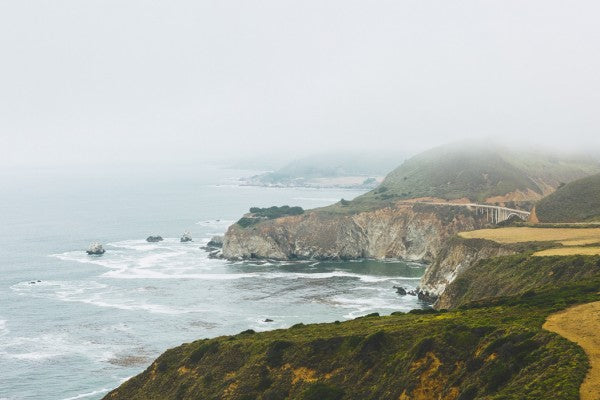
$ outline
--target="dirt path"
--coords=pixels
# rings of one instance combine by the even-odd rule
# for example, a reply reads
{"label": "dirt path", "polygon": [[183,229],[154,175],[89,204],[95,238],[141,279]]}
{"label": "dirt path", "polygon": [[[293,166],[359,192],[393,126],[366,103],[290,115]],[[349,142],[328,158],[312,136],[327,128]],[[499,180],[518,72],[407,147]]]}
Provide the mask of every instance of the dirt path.
{"label": "dirt path", "polygon": [[600,400],[600,301],[572,307],[566,310],[549,316],[542,328],[558,334],[577,344],[583,348],[589,359],[591,367],[580,389],[580,398],[583,400]]}

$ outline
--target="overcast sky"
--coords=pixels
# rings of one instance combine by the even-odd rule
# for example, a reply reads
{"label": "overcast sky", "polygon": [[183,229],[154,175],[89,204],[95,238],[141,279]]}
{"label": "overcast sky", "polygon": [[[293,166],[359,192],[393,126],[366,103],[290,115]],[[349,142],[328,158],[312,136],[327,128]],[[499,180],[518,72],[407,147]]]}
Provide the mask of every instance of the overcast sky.
{"label": "overcast sky", "polygon": [[116,0],[4,0],[0,2],[0,166],[167,162],[187,162],[251,154],[304,154],[335,149],[418,149],[466,137],[497,137],[557,144],[600,144],[600,1],[505,0],[454,1],[442,0],[338,1]]}

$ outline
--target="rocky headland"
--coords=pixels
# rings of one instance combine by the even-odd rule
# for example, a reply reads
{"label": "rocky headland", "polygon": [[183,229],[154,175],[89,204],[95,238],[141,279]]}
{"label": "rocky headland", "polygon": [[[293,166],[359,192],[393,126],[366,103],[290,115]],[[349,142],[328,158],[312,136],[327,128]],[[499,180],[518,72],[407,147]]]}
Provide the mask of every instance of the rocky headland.
{"label": "rocky headland", "polygon": [[223,257],[230,259],[261,259],[286,260],[295,259],[340,260],[368,258],[382,259],[389,258],[398,258],[430,262],[434,261],[447,240],[459,231],[478,229],[488,225],[485,216],[476,214],[463,206],[398,203],[374,210],[342,215],[316,211],[308,211],[301,215],[289,216],[263,221],[253,226],[245,227],[235,224],[228,229],[223,242]]}

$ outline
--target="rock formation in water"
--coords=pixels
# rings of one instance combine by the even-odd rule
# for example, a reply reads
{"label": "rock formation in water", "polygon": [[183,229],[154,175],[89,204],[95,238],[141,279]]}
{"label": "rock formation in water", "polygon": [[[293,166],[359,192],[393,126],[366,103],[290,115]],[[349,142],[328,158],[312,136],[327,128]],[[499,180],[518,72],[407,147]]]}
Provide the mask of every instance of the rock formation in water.
{"label": "rock formation in water", "polygon": [[146,241],[151,243],[163,241],[163,238],[161,236],[157,235],[155,236],[149,236],[146,240]]}
{"label": "rock formation in water", "polygon": [[217,248],[222,248],[223,246],[223,244],[224,236],[213,236],[209,242],[207,244],[208,247]]}
{"label": "rock formation in water", "polygon": [[92,243],[86,251],[88,255],[101,255],[105,253],[105,251],[100,243]]}
{"label": "rock formation in water", "polygon": [[191,242],[193,240],[190,233],[186,231],[181,237],[180,240],[180,242]]}

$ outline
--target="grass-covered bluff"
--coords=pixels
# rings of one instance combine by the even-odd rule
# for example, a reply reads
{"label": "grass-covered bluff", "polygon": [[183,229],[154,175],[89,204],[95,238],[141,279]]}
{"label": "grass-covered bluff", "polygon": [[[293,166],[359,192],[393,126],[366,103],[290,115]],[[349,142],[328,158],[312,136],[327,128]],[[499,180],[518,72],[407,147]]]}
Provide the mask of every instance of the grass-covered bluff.
{"label": "grass-covered bluff", "polygon": [[600,256],[584,256],[580,255],[568,256],[540,257],[533,256],[531,251],[527,254],[518,254],[481,260],[460,273],[453,282],[448,285],[436,303],[436,307],[441,308],[457,307],[479,301],[518,295],[532,295],[541,288],[554,287],[584,281],[590,279],[600,279]]}
{"label": "grass-covered bluff", "polygon": [[567,184],[561,187],[555,192],[540,200],[536,205],[536,215],[540,222],[557,222],[561,223],[576,222],[600,221],[600,174],[591,176],[580,179]]}
{"label": "grass-covered bluff", "polygon": [[[383,317],[369,316],[346,322],[295,326],[289,329],[258,333],[247,331],[237,335],[193,342],[167,351],[142,373],[107,395],[107,399],[364,399],[539,399],[544,398],[577,399],[579,387],[588,368],[587,360],[581,348],[557,335],[543,330],[542,325],[548,315],[573,304],[600,300],[600,276],[593,273],[582,279],[563,284],[556,280],[515,296],[501,297],[470,303],[451,311],[422,311]],[[556,262],[555,258],[536,258],[535,265],[522,264],[523,268],[539,268],[544,261],[545,274]],[[584,264],[594,269],[598,258],[583,258]],[[497,279],[515,279],[504,275]]]}
{"label": "grass-covered bluff", "polygon": [[295,206],[291,207],[287,205],[282,206],[274,206],[266,208],[252,207],[249,209],[249,213],[236,222],[240,227],[247,227],[264,220],[274,219],[286,216],[299,215],[304,213],[303,207]]}

